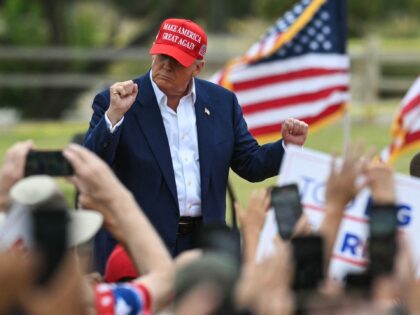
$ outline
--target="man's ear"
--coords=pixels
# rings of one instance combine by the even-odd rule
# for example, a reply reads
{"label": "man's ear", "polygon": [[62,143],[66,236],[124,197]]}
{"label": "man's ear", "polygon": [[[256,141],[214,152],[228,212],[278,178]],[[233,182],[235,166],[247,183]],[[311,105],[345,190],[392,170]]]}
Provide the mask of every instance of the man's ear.
{"label": "man's ear", "polygon": [[200,62],[195,62],[194,67],[193,76],[198,76],[200,74],[204,67],[205,62],[203,61],[198,61]]}

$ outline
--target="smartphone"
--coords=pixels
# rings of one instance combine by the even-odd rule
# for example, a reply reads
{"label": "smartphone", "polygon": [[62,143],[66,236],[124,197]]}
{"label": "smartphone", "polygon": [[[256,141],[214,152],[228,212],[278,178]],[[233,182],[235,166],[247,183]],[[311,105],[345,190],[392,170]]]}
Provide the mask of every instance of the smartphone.
{"label": "smartphone", "polygon": [[73,168],[70,163],[66,160],[61,151],[37,151],[33,150],[28,153],[26,161],[25,168],[25,176],[38,175],[63,176],[70,176],[74,174]]}
{"label": "smartphone", "polygon": [[370,273],[365,271],[366,272],[360,273],[350,273],[346,275],[345,279],[346,287],[346,291],[350,293],[355,293],[357,292],[365,294],[369,293],[370,291],[371,286],[372,282],[372,277]]}
{"label": "smartphone", "polygon": [[397,217],[397,211],[395,205],[378,205],[372,204],[370,208],[370,225],[369,252],[370,260],[369,269],[372,275],[375,276],[392,273],[394,266],[394,261],[397,250],[397,224],[398,226]]}
{"label": "smartphone", "polygon": [[295,264],[295,274],[293,284],[293,288],[295,291],[316,289],[321,281],[324,277],[324,243],[322,237],[315,235],[309,236],[295,237],[291,239],[293,251],[293,256]]}
{"label": "smartphone", "polygon": [[32,211],[32,221],[34,242],[36,252],[41,256],[41,266],[37,281],[39,285],[45,285],[54,276],[64,257],[67,251],[67,225],[69,220],[67,212],[60,209],[51,209],[47,210],[42,210]]}
{"label": "smartphone", "polygon": [[294,228],[297,222],[302,214],[302,207],[298,187],[295,183],[282,186],[278,187],[276,186],[271,188],[271,204],[274,209],[276,219],[278,228],[279,234],[284,240],[289,240],[293,234]]}

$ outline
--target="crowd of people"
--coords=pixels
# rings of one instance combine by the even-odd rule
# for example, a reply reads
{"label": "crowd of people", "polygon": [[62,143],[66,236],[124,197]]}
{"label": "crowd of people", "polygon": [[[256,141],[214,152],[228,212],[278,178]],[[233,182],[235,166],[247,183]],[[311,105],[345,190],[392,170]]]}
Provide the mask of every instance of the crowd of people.
{"label": "crowd of people", "polygon": [[[403,237],[398,238],[398,249],[393,270],[386,274],[377,274],[369,281],[358,287],[349,287],[328,277],[328,270],[334,244],[346,204],[353,199],[362,187],[369,187],[375,205],[395,204],[394,174],[390,167],[380,162],[372,162],[370,154],[363,156],[360,146],[354,146],[347,151],[340,167],[332,165],[325,194],[325,215],[319,231],[312,231],[304,214],[300,217],[291,241],[276,239],[276,253],[271,257],[257,263],[255,258],[258,240],[270,202],[270,195],[266,189],[252,192],[246,211],[238,203],[236,210],[240,224],[240,260],[233,250],[223,250],[223,246],[207,246],[186,251],[173,259],[159,236],[128,189],[124,187],[104,161],[82,146],[71,144],[62,152],[74,169],[74,176],[67,178],[79,190],[79,203],[81,207],[98,213],[103,220],[103,225],[119,242],[136,272],[131,275],[120,272],[121,277],[107,282],[93,271],[91,246],[93,234],[98,228],[85,218],[91,229],[89,239],[81,239],[68,245],[59,265],[48,280],[42,283],[37,281],[46,261],[37,249],[29,244],[14,244],[0,254],[0,282],[2,286],[0,314],[151,314],[291,314],[302,313],[363,314],[420,314],[420,283],[416,280],[414,265]],[[19,207],[26,204],[25,211],[44,211],[50,207],[56,208],[65,199],[52,179],[45,175],[24,177],[24,167],[27,153],[34,147],[30,141],[15,144],[8,151],[0,172],[1,211],[7,214],[1,228]],[[303,235],[319,235],[324,241],[324,278],[313,288],[300,290],[293,287],[294,274],[299,272],[295,267],[292,240]],[[219,239],[229,242],[232,231],[218,229],[219,234],[226,234]],[[362,173],[366,178],[362,185],[357,179]],[[72,212],[65,206],[60,209],[65,212]],[[0,236],[4,242],[4,231]],[[88,210],[72,210],[78,212]]]}
{"label": "crowd of people", "polygon": [[[83,145],[71,144],[62,150],[63,159],[71,166],[72,174],[65,177],[77,190],[77,209],[70,209],[56,182],[46,174],[27,176],[25,169],[29,153],[37,147],[30,141],[16,143],[8,150],[0,170],[0,314],[174,314],[178,315],[241,314],[269,315],[273,314],[420,314],[420,283],[416,280],[415,265],[405,239],[393,224],[397,214],[394,172],[390,167],[373,159],[373,152],[359,144],[347,148],[340,164],[334,157],[325,191],[324,217],[318,230],[310,226],[305,212],[301,214],[290,238],[276,236],[274,254],[257,261],[257,249],[268,210],[272,205],[270,189],[255,191],[250,195],[247,209],[235,204],[240,230],[229,228],[225,222],[227,177],[230,168],[248,181],[259,181],[277,175],[288,144],[304,145],[308,132],[308,124],[291,118],[282,123],[281,140],[260,146],[249,132],[236,97],[232,92],[195,77],[203,70],[208,38],[200,26],[189,20],[169,19],[163,22],[150,52],[152,56],[151,70],[137,79],[116,83],[96,96],[93,102],[93,115]],[[342,280],[332,279],[329,274],[335,244],[346,206],[366,186],[372,196],[367,210],[386,209],[386,221],[376,227],[381,242],[367,251],[379,253],[380,260],[371,261],[365,272]],[[419,157],[409,165],[414,175],[419,175]],[[389,237],[392,250],[384,251],[384,237]],[[309,250],[317,260],[300,260]]]}

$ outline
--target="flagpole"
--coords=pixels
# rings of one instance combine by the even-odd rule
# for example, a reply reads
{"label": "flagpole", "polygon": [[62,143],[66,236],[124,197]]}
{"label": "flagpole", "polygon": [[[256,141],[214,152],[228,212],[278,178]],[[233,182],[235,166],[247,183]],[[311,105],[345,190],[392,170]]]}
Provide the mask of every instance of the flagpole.
{"label": "flagpole", "polygon": [[350,141],[351,133],[351,118],[349,112],[349,104],[346,104],[346,106],[343,119],[343,151],[343,155]]}

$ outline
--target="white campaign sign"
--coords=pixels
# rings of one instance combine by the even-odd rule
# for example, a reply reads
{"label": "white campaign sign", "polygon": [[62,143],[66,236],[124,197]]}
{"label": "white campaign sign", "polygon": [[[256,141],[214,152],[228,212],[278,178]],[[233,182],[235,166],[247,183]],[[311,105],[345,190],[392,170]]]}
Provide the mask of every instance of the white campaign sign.
{"label": "white campaign sign", "polygon": [[[277,185],[292,183],[298,184],[303,206],[310,223],[316,231],[319,228],[323,215],[325,185],[329,175],[332,156],[308,149],[297,147],[289,147],[283,160]],[[367,242],[369,217],[366,211],[366,206],[369,200],[369,189],[361,191],[355,199],[346,207],[343,221],[340,227],[329,272],[331,277],[341,280],[349,272],[360,272],[366,267],[367,263],[366,240]],[[420,180],[404,175],[396,174],[396,190],[398,211],[397,215],[400,232],[406,235],[409,242],[414,260],[419,271],[418,263],[420,260],[420,240],[415,236],[416,231],[420,231]],[[260,260],[274,251],[273,239],[277,233],[277,228],[273,211],[269,210],[260,240],[257,252],[257,259]]]}

